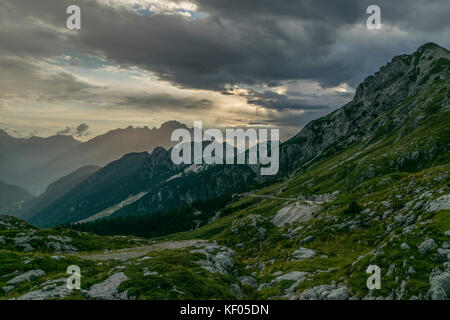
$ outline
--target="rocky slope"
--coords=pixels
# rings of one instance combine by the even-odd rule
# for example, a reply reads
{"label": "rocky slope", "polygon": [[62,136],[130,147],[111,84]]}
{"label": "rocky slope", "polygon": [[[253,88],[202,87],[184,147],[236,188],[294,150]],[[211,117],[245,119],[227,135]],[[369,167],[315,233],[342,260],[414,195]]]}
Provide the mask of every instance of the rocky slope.
{"label": "rocky slope", "polygon": [[147,189],[153,184],[157,184],[162,180],[169,178],[176,168],[172,162],[167,151],[162,148],[156,148],[150,155],[146,152],[128,154],[118,160],[113,162],[91,175],[71,191],[37,212],[31,219],[31,223],[42,226],[46,226],[66,223],[80,220],[88,217],[127,198],[130,194],[134,194]]}
{"label": "rocky slope", "polygon": [[[448,81],[450,69],[449,64],[450,55],[449,51],[432,43],[421,46],[414,54],[397,56],[389,63],[373,75],[366,78],[357,88],[354,99],[346,105],[325,117],[312,121],[292,139],[283,145],[282,160],[281,168],[286,172],[294,168],[307,164],[312,160],[321,157],[325,157],[351,146],[358,142],[363,141],[368,145],[392,135],[395,131],[397,135],[396,141],[424,123],[423,120],[435,113],[448,111],[449,106]],[[424,145],[417,148],[416,159],[406,158],[411,155],[403,154],[404,158],[393,164],[389,170],[400,170],[412,162],[419,164],[426,160],[430,160],[446,146],[430,137],[425,137]]]}
{"label": "rocky slope", "polygon": [[251,167],[245,165],[223,166],[174,165],[171,159],[171,150],[167,151],[162,148],[156,148],[150,155],[146,152],[128,154],[104,167],[85,180],[75,188],[55,201],[35,212],[29,221],[35,225],[44,227],[80,221],[89,221],[99,216],[111,217],[162,212],[191,203],[195,201],[212,199],[248,188],[248,186],[257,184],[259,176]]}
{"label": "rocky slope", "polygon": [[101,168],[97,166],[85,166],[78,169],[66,176],[59,179],[48,186],[44,193],[35,198],[25,202],[20,209],[14,212],[16,216],[22,219],[27,220],[31,219],[34,215],[60,198],[69,192],[85,180],[91,175]]}

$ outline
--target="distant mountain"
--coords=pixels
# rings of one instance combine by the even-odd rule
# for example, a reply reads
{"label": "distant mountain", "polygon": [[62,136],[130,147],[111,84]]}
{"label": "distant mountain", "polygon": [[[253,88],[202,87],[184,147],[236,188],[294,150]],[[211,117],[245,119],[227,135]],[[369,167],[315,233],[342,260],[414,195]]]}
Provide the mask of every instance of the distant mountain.
{"label": "distant mountain", "polygon": [[158,147],[150,154],[146,152],[134,153],[127,154],[118,160],[114,161],[93,174],[75,188],[68,194],[62,197],[50,205],[35,213],[30,222],[37,225],[48,226],[60,223],[64,223],[76,221],[90,216],[125,199],[130,195],[136,194],[165,179],[171,176],[176,167],[172,162],[165,149]]}
{"label": "distant mountain", "polygon": [[[342,187],[351,188],[375,176],[405,170],[414,171],[447,161],[449,157],[448,124],[445,120],[449,107],[449,51],[431,43],[419,48],[414,54],[398,56],[372,76],[368,77],[358,87],[352,101],[329,115],[313,121],[303,128],[296,136],[280,146],[280,177],[293,174],[342,152],[355,148],[354,157],[359,160],[350,164],[336,163],[329,165],[336,169],[329,174],[339,175]],[[38,216],[32,222],[43,227],[82,220],[92,216],[113,218],[127,215],[146,214],[167,210],[198,201],[213,199],[226,194],[240,192],[278,177],[262,177],[255,166],[241,165],[194,165],[183,168],[170,166],[169,154],[164,150],[155,155],[140,155],[142,164],[135,165],[137,155],[129,155],[97,172],[92,178],[102,173],[107,174],[109,178],[107,182],[97,178],[89,179],[59,202],[45,209],[46,213]],[[156,159],[164,159],[164,166],[150,166],[152,170],[163,170],[158,174],[152,171],[151,177],[158,176],[150,183],[148,178],[148,165],[144,170],[141,165],[151,159],[154,163]],[[383,160],[375,166],[371,159],[378,157],[376,147],[388,144],[392,150],[383,149]],[[330,176],[323,183],[335,181],[335,176]],[[363,159],[360,155],[363,151],[370,154]],[[136,171],[129,172],[131,165]]]}
{"label": "distant mountain", "polygon": [[52,182],[61,177],[67,175],[81,167],[88,165],[102,166],[120,158],[127,153],[136,152],[152,151],[155,147],[161,146],[168,149],[177,143],[170,141],[172,131],[178,128],[188,128],[183,124],[176,121],[169,121],[162,124],[160,128],[134,128],[130,126],[125,129],[116,129],[81,143],[70,136],[64,136],[60,135],[47,138],[16,139],[0,133],[0,164],[4,164],[0,170],[0,180],[3,176],[5,181],[17,184],[32,191],[41,192]]}
{"label": "distant mountain", "polygon": [[22,203],[33,198],[33,196],[27,191],[17,186],[7,184],[1,181],[0,182],[0,212],[7,213],[17,209],[22,205]]}
{"label": "distant mountain", "polygon": [[16,216],[20,217],[21,219],[28,220],[37,212],[38,212],[63,196],[77,186],[91,175],[101,168],[97,166],[85,166],[78,169],[70,174],[59,179],[49,185],[44,193],[24,203],[20,211],[17,211]]}
{"label": "distant mountain", "polygon": [[[241,190],[251,184],[255,184],[258,175],[248,165],[224,166],[174,165],[171,159],[171,152],[159,147],[150,154],[146,152],[128,154],[118,160],[114,161],[96,172],[70,192],[48,206],[35,213],[30,222],[36,225],[45,227],[84,220],[94,216],[115,216],[125,214],[131,214],[150,213],[168,210],[198,200],[205,200]],[[138,208],[134,209],[135,202],[140,204]]]}
{"label": "distant mountain", "polygon": [[23,138],[16,138],[9,135],[4,131],[0,129],[0,180],[4,181],[7,183],[17,185],[34,193],[37,192],[41,184],[37,179],[40,175],[35,169],[43,165],[56,156],[76,146],[80,143],[71,136],[65,136],[61,135],[44,138],[37,137]]}

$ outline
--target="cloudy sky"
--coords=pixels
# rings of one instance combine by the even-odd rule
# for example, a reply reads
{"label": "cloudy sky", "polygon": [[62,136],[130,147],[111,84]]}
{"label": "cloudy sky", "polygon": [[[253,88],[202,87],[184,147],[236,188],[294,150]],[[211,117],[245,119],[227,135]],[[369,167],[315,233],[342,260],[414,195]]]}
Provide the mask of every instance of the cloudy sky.
{"label": "cloudy sky", "polygon": [[[111,129],[129,126],[159,126],[162,122],[174,119],[192,126],[194,120],[202,120],[205,127],[280,127],[282,139],[290,136],[311,120],[326,114],[350,100],[358,83],[399,54],[412,52],[423,43],[432,41],[446,48],[450,48],[450,0],[399,0],[393,1],[333,0],[70,0],[0,0],[0,128],[15,136],[71,134],[85,140]],[[66,25],[66,7],[75,3],[81,7],[81,30],[67,30]],[[370,30],[366,27],[367,7],[376,3],[381,9],[382,30]]]}

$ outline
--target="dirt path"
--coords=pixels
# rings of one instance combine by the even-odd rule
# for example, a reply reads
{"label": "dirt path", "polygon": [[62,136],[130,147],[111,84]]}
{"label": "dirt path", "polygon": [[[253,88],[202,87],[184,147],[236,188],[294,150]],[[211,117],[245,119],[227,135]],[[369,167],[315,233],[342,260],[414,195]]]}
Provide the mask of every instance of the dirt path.
{"label": "dirt path", "polygon": [[147,253],[153,251],[157,251],[169,249],[179,249],[189,247],[194,245],[198,243],[205,242],[205,240],[187,240],[183,241],[173,241],[163,242],[152,245],[130,248],[123,249],[101,253],[85,255],[79,255],[79,257],[89,260],[105,260],[118,259],[123,260],[130,259],[145,255]]}
{"label": "dirt path", "polygon": [[294,198],[288,198],[280,197],[269,195],[262,195],[248,194],[247,196],[259,198],[269,199],[284,200],[292,200],[296,201],[298,199]]}

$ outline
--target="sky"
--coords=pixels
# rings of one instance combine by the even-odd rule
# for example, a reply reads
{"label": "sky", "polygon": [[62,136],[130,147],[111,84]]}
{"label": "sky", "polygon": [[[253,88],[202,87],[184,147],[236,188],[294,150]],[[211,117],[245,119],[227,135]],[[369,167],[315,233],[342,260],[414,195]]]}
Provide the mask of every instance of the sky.
{"label": "sky", "polygon": [[[450,48],[450,0],[399,0],[393,1],[337,0],[225,0],[1,0],[0,8],[0,128],[17,137],[71,134],[81,140],[86,140],[112,129],[133,126],[159,127],[164,121],[177,120],[191,126],[195,120],[202,120],[205,128],[279,128],[282,140],[292,136],[310,121],[333,111],[351,100],[358,84],[388,62],[396,55],[413,52],[425,42],[434,42],[446,48]],[[81,8],[81,30],[70,30],[66,27],[67,7],[74,4]],[[373,4],[380,6],[382,29],[367,29],[367,7]]]}

